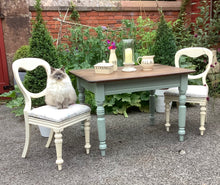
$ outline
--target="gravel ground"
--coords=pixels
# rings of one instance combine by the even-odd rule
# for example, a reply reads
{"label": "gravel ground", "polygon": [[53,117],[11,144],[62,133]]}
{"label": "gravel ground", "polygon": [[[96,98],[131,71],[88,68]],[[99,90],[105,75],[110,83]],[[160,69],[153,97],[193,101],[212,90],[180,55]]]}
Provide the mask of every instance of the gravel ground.
{"label": "gravel ground", "polygon": [[166,132],[164,126],[165,119],[163,113],[156,113],[156,119],[154,127],[149,125],[149,115],[145,113],[135,112],[130,112],[128,118],[118,115],[106,115],[107,143],[108,146],[105,157],[101,157],[98,147],[98,141],[96,121],[96,116],[92,115],[91,126],[91,143],[92,147],[89,155],[85,155],[84,144],[84,139],[81,135],[80,128],[80,124],[63,131],[63,156],[64,162],[62,171],[58,171],[55,163],[56,157],[54,144],[48,149],[43,146],[46,144],[47,139],[40,136],[38,128],[34,126],[32,128],[32,137],[28,155],[26,159],[22,159],[21,156],[24,144],[24,122],[22,118],[16,118],[5,105],[0,105],[0,127],[1,131],[0,154],[0,171],[1,169],[0,182],[1,185],[30,185],[43,184],[58,185],[62,184],[69,185],[99,185],[103,184],[116,185],[220,185],[220,99],[214,100],[209,101],[206,129],[204,136],[199,135],[199,106],[191,106],[187,108],[186,129],[185,142],[178,142],[177,109],[172,107],[171,124],[170,132]]}

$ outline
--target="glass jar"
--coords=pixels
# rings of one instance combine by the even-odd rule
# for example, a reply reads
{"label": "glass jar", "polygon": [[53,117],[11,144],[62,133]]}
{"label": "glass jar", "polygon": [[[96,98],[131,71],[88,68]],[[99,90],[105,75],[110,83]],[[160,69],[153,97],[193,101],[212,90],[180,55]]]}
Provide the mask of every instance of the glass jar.
{"label": "glass jar", "polygon": [[124,39],[122,40],[123,44],[123,63],[126,64],[134,64],[134,40],[132,39]]}

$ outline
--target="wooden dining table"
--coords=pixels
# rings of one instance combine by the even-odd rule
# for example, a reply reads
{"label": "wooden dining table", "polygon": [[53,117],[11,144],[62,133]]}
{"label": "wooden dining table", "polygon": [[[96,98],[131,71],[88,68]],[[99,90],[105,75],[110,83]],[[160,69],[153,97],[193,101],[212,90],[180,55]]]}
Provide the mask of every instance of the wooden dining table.
{"label": "wooden dining table", "polygon": [[85,89],[89,90],[95,94],[95,99],[97,107],[96,111],[97,115],[97,123],[99,142],[99,147],[102,156],[105,156],[107,147],[106,140],[105,110],[103,105],[105,100],[105,95],[112,95],[116,94],[137,92],[144,91],[150,91],[150,124],[154,124],[155,102],[155,97],[154,93],[156,89],[160,89],[174,87],[179,87],[179,106],[178,123],[178,127],[179,141],[184,141],[185,131],[186,109],[185,103],[186,99],[185,93],[186,93],[188,81],[188,74],[194,72],[194,70],[192,70],[157,64],[154,64],[153,70],[149,71],[143,71],[142,66],[135,66],[136,71],[130,72],[126,72],[122,71],[123,67],[118,67],[117,71],[110,74],[101,74],[95,73],[95,70],[93,69],[71,70],[70,73],[76,76],[77,80],[77,86],[79,93],[78,98],[80,103],[84,103],[85,99],[85,95],[84,93]]}

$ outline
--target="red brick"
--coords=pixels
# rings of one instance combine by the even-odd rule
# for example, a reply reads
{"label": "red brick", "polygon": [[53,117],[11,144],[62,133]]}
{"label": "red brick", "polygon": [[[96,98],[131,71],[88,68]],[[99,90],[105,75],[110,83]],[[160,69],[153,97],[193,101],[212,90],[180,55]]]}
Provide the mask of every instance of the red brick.
{"label": "red brick", "polygon": [[100,16],[96,17],[98,20],[107,20],[108,18],[108,16]]}
{"label": "red brick", "polygon": [[113,17],[116,19],[123,19],[123,16],[119,15],[121,16],[117,16],[117,15]]}
{"label": "red brick", "polygon": [[88,20],[97,20],[97,16],[90,16],[89,15]]}
{"label": "red brick", "polygon": [[98,24],[100,22],[97,20],[87,20],[87,23],[90,24]]}
{"label": "red brick", "polygon": [[97,15],[102,16],[109,16],[114,15],[115,12],[99,12],[99,14]]}
{"label": "red brick", "polygon": [[57,25],[50,25],[50,29],[52,30],[53,29],[59,29],[59,26]]}
{"label": "red brick", "polygon": [[46,15],[50,17],[59,17],[59,12],[46,12]]}
{"label": "red brick", "polygon": [[98,12],[94,11],[90,12],[86,12],[88,13],[85,15],[90,16],[98,16],[100,14]]}
{"label": "red brick", "polygon": [[31,12],[32,17],[36,17],[37,13],[35,12]]}

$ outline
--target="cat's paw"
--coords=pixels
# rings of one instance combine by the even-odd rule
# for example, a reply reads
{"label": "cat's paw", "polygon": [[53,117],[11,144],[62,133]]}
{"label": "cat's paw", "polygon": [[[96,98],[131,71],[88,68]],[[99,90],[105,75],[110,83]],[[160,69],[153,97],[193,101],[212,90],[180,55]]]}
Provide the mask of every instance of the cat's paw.
{"label": "cat's paw", "polygon": [[59,106],[58,104],[57,109],[62,109],[63,108],[60,104]]}

